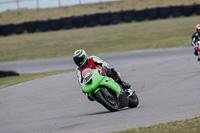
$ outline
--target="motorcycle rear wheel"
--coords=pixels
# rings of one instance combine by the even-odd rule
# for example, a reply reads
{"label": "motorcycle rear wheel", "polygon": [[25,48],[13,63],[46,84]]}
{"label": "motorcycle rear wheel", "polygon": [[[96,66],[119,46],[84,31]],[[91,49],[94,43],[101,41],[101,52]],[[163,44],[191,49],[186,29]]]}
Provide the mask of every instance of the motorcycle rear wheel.
{"label": "motorcycle rear wheel", "polygon": [[139,99],[134,91],[133,93],[129,98],[129,103],[128,107],[132,108],[137,107],[139,103]]}
{"label": "motorcycle rear wheel", "polygon": [[[106,108],[110,111],[113,112],[118,111],[119,105],[119,103],[118,98],[117,98],[115,93],[111,90],[109,90],[110,92],[107,92],[109,91],[105,88],[101,88],[106,90],[104,90],[105,91],[98,90],[100,91],[96,92],[95,96],[96,96],[98,102],[100,103]],[[106,93],[109,93],[110,97],[109,97],[105,94],[104,94],[105,92],[106,91]]]}

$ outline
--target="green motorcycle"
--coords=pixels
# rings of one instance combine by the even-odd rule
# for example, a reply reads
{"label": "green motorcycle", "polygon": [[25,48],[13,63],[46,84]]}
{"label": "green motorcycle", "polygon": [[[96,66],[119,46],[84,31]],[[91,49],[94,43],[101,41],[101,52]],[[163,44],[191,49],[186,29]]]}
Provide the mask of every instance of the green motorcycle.
{"label": "green motorcycle", "polygon": [[138,106],[139,102],[139,100],[135,92],[130,96],[129,95],[115,80],[110,77],[101,75],[98,69],[94,69],[88,68],[82,72],[84,86],[83,84],[82,88],[84,93],[87,93],[90,98],[98,102],[104,106],[106,108],[112,112],[117,111],[121,108],[128,107],[133,108]]}

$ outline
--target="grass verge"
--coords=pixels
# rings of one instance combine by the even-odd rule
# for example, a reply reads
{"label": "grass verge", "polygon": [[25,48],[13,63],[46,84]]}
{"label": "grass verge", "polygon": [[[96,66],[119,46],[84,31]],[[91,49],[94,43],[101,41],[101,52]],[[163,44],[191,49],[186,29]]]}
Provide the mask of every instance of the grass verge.
{"label": "grass verge", "polygon": [[33,73],[27,74],[22,74],[18,76],[12,76],[1,78],[0,79],[0,89],[3,88],[13,85],[24,82],[40,78],[49,76],[59,74],[69,72],[74,70],[66,70],[64,71],[60,71],[44,72]]}
{"label": "grass verge", "polygon": [[119,52],[131,50],[146,49],[164,48],[175,47],[180,47],[191,46],[191,37],[195,30],[196,23],[199,23],[199,16],[194,16],[189,17],[185,17],[165,19],[161,19],[154,21],[135,22],[129,23],[124,23],[117,25],[102,26],[91,28],[86,28],[70,30],[62,30],[54,32],[40,32],[33,34],[12,35],[5,37],[0,37],[1,46],[0,53],[0,61],[9,61],[30,59],[55,57],[72,56],[74,51],[78,49],[85,49],[88,54],[106,53],[113,52]]}
{"label": "grass verge", "polygon": [[158,124],[147,127],[142,127],[130,129],[124,131],[116,132],[111,132],[114,133],[200,133],[200,117],[194,117],[196,118],[187,119],[179,121],[175,121],[171,122]]}

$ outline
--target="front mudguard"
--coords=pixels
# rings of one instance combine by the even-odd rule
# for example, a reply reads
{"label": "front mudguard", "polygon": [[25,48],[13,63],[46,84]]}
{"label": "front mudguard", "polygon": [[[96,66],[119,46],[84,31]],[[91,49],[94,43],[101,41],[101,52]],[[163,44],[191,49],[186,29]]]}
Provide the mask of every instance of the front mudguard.
{"label": "front mudguard", "polygon": [[[105,76],[101,76],[97,73],[94,73],[97,75],[98,79],[98,81],[94,79],[93,78],[92,84],[87,85],[89,84],[87,84],[82,87],[83,91],[84,92],[88,94],[92,99],[97,101],[95,95],[101,88],[102,86],[106,86],[104,87],[109,88],[114,91],[117,97],[119,97],[121,92],[121,87],[110,77]],[[94,80],[94,85],[93,83]],[[99,85],[98,83],[99,81]]]}
{"label": "front mudguard", "polygon": [[[106,95],[107,97],[109,95],[107,91],[106,92],[105,87],[101,87],[97,88],[93,93],[88,94],[90,97],[91,98],[96,101],[98,102],[98,100],[96,98],[95,94],[99,91],[100,91]],[[119,99],[116,92],[113,90],[115,93],[118,99]]]}
{"label": "front mudguard", "polygon": [[[97,100],[96,101],[103,105],[103,106],[112,112],[114,112],[118,110],[119,108],[119,99],[116,95],[114,91],[105,87],[101,87],[97,92],[96,90],[95,96]],[[108,91],[109,89],[109,93]],[[115,95],[112,95],[113,94]]]}
{"label": "front mudguard", "polygon": [[[116,96],[118,99],[119,101],[119,95],[120,97],[121,90],[120,86],[116,83],[118,85],[113,85],[115,84],[111,85],[109,84],[108,86],[107,82],[109,81],[104,82],[106,83],[102,83],[102,86],[98,87],[94,92],[89,94],[90,97],[94,100],[98,102],[98,100],[97,100],[95,95],[98,91],[102,91],[107,97],[109,95],[107,91],[105,91],[105,88],[108,88],[112,90],[116,95]],[[112,87],[116,87],[117,88],[112,88]]]}
{"label": "front mudguard", "polygon": [[93,92],[88,94],[89,96],[89,97],[98,102],[95,96],[95,94],[102,88],[98,88]]}
{"label": "front mudguard", "polygon": [[117,84],[119,83],[116,83],[113,79],[109,77],[105,77],[104,81],[103,79],[101,83],[102,86],[106,86],[106,87],[111,89],[115,92],[117,97],[119,97],[119,96],[121,92],[121,87]]}

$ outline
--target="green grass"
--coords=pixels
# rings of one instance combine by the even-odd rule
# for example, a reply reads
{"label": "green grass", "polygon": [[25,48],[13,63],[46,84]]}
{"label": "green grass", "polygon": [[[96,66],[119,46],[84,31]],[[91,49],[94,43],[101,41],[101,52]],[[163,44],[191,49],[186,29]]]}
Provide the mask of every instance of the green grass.
{"label": "green grass", "polygon": [[133,9],[137,10],[146,8],[159,7],[174,5],[190,5],[196,3],[200,3],[200,1],[198,0],[123,0],[123,2],[119,1],[120,2],[107,2],[95,4],[91,4],[79,5],[75,6],[58,8],[40,9],[39,11],[36,9],[20,9],[19,11],[13,10],[15,11],[8,11],[1,13],[0,14],[0,25],[2,24],[15,23],[19,23],[27,21],[39,20],[56,19],[54,18],[68,17],[73,15],[75,16],[87,14],[91,14],[103,12],[113,12],[117,11]]}
{"label": "green grass", "polygon": [[24,82],[40,78],[49,76],[59,74],[69,72],[73,70],[67,70],[65,71],[60,71],[44,72],[33,73],[27,74],[22,74],[18,76],[12,76],[1,78],[0,79],[0,88],[3,88],[13,85]]}
{"label": "green grass", "polygon": [[190,46],[191,42],[191,37],[195,29],[196,24],[199,23],[199,16],[193,16],[189,17],[185,17],[165,19],[161,19],[153,21],[136,22],[128,23],[124,23],[117,25],[113,25],[101,27],[87,28],[78,29],[70,30],[62,30],[54,32],[40,32],[33,34],[12,35],[5,37],[0,37],[1,46],[0,53],[0,61],[8,61],[29,59],[44,58],[57,57],[68,56],[72,56],[73,52],[78,49],[83,48],[90,54],[114,52],[143,49],[167,48],[172,47],[181,47]]}
{"label": "green grass", "polygon": [[115,133],[200,133],[200,117],[196,117],[194,118],[188,119],[180,121],[176,121],[172,122],[158,124],[147,127],[142,127],[130,129],[124,131],[116,132],[112,132]]}
{"label": "green grass", "polygon": [[[161,20],[127,23],[102,27],[87,28],[68,30],[62,30],[54,32],[47,32],[45,33],[39,32],[32,34],[15,35],[4,37],[0,37],[0,61],[10,61],[30,59],[45,58],[67,56],[71,56],[76,49],[83,48],[90,54],[104,53],[109,52],[117,52],[130,50],[175,47],[179,47],[190,46],[191,36],[195,30],[195,26],[199,21],[199,16],[194,16],[190,17],[173,18]],[[140,9],[173,5],[186,5],[200,2],[199,0],[176,0],[178,1],[170,0],[124,0],[124,2],[108,2],[97,4],[90,4],[68,7],[44,9],[39,10],[39,12],[35,9],[20,9],[20,15],[17,10],[0,13],[0,24],[17,23],[28,21],[50,19],[77,15],[90,14],[98,12],[116,11],[132,9]]]}

